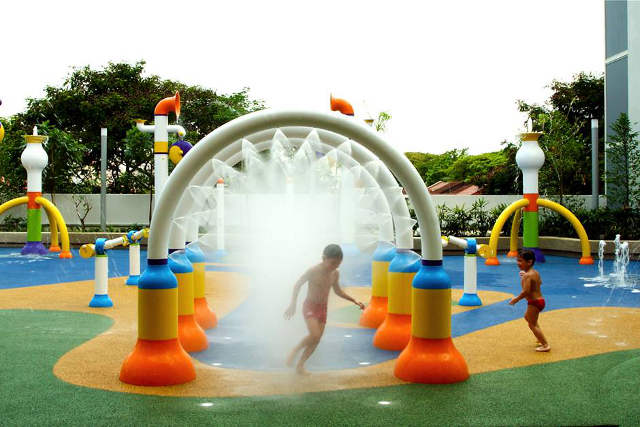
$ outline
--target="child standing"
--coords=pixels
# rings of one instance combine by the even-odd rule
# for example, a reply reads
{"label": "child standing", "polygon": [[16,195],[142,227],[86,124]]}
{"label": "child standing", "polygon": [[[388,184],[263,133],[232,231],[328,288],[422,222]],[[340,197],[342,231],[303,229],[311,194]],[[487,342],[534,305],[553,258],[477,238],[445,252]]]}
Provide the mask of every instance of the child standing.
{"label": "child standing", "polygon": [[298,351],[304,350],[297,364],[296,370],[298,374],[307,374],[304,364],[316,348],[324,332],[327,316],[327,305],[330,288],[340,297],[352,302],[364,310],[364,305],[345,293],[339,285],[339,273],[338,268],[342,261],[343,255],[341,248],[335,244],[329,244],[323,251],[322,262],[310,268],[299,278],[295,284],[291,303],[283,316],[287,319],[291,319],[295,312],[298,294],[303,284],[308,282],[308,288],[307,297],[303,304],[302,311],[309,333],[291,352],[287,359],[287,365],[292,367]]}
{"label": "child standing", "polygon": [[535,350],[539,352],[548,352],[550,347],[538,323],[539,314],[545,307],[545,301],[541,292],[541,279],[539,273],[532,267],[535,263],[535,256],[533,252],[529,250],[523,250],[518,253],[517,264],[520,269],[522,292],[516,297],[511,300],[509,304],[513,305],[522,299],[526,299],[528,303],[526,312],[524,317],[527,322],[530,329],[538,340],[539,345]]}

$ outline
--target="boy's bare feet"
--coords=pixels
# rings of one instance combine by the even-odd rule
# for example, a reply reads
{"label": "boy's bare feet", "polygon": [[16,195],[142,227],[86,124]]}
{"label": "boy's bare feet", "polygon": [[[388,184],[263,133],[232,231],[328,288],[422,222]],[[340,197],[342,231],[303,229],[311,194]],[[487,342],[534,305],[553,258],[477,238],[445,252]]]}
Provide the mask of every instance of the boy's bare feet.
{"label": "boy's bare feet", "polygon": [[546,352],[550,351],[550,347],[549,344],[545,344],[547,345],[541,345],[538,347],[536,349],[537,352]]}
{"label": "boy's bare feet", "polygon": [[305,369],[304,366],[302,366],[298,365],[296,369],[296,373],[299,375],[304,376],[310,375],[310,372]]}

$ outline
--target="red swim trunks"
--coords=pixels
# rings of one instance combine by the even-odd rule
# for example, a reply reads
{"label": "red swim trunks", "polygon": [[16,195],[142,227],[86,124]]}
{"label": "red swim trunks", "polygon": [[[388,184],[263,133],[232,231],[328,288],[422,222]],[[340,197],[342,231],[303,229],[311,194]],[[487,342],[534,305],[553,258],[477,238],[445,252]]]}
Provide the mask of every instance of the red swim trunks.
{"label": "red swim trunks", "polygon": [[323,304],[312,302],[314,301],[304,300],[302,312],[305,319],[311,318],[315,318],[322,323],[326,323],[327,317],[327,304]]}
{"label": "red swim trunks", "polygon": [[545,302],[544,298],[538,298],[540,299],[532,300],[528,300],[528,305],[531,305],[539,309],[539,311],[542,311],[545,307]]}

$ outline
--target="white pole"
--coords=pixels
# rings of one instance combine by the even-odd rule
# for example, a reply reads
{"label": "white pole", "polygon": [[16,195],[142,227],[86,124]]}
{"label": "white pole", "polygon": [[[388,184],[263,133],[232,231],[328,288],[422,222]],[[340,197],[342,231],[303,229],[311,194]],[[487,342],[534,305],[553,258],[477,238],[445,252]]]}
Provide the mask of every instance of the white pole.
{"label": "white pole", "polygon": [[217,244],[217,249],[219,254],[224,254],[225,250],[225,238],[224,234],[225,230],[224,215],[224,182],[220,179],[216,185],[216,222]]}
{"label": "white pole", "polygon": [[477,294],[477,255],[466,254],[464,258],[464,294]]}
{"label": "white pole", "polygon": [[95,259],[94,295],[89,304],[90,307],[110,307],[114,305],[108,294],[108,258],[107,254],[101,255],[96,254]]}
{"label": "white pole", "polygon": [[155,121],[154,134],[154,209],[157,204],[168,177],[168,116],[157,115],[153,117]]}
{"label": "white pole", "polygon": [[129,277],[126,282],[127,285],[137,285],[139,280],[140,272],[140,244],[136,242],[129,245]]}

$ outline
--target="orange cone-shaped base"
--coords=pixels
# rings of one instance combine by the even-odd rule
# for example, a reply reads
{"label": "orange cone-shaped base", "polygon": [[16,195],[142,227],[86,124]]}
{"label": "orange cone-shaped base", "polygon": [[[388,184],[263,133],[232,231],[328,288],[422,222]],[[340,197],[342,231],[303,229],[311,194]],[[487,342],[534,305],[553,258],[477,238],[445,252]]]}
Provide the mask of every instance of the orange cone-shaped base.
{"label": "orange cone-shaped base", "polygon": [[194,380],[196,376],[194,367],[189,355],[183,349],[177,339],[155,341],[138,339],[133,352],[125,359],[120,372],[120,380],[128,384],[144,386],[164,386],[182,384]]}
{"label": "orange cone-shaped base", "polygon": [[373,340],[373,345],[378,348],[386,350],[399,351],[406,347],[411,337],[411,315],[387,313],[384,321],[377,330]]}
{"label": "orange cone-shaped base", "polygon": [[372,296],[369,304],[362,314],[359,320],[359,325],[370,328],[378,328],[383,322],[386,316],[388,299],[387,297],[382,297]]}
{"label": "orange cone-shaped base", "polygon": [[485,265],[490,265],[495,266],[500,265],[500,264],[497,257],[490,257],[485,260]]}
{"label": "orange cone-shaped base", "polygon": [[210,308],[205,297],[200,298],[194,298],[194,315],[198,324],[204,329],[211,329],[217,327],[217,318],[214,312]]}
{"label": "orange cone-shaped base", "polygon": [[594,262],[593,258],[589,256],[590,257],[581,257],[579,261],[579,264],[584,265],[590,265],[594,264]]}
{"label": "orange cone-shaped base", "polygon": [[178,337],[183,348],[188,352],[195,352],[204,350],[208,348],[208,340],[204,331],[197,323],[194,315],[178,315]]}
{"label": "orange cone-shaped base", "polygon": [[61,250],[62,249],[58,246],[50,246],[49,251],[50,252],[60,252]]}
{"label": "orange cone-shaped base", "polygon": [[509,251],[506,256],[512,258],[517,257],[518,255],[518,251]]}
{"label": "orange cone-shaped base", "polygon": [[70,251],[63,251],[59,253],[59,258],[64,259],[70,259],[73,257]]}
{"label": "orange cone-shaped base", "polygon": [[436,384],[454,383],[464,381],[470,376],[466,362],[461,354],[455,347],[451,338],[439,339],[426,339],[412,336],[410,342],[400,355],[395,365],[394,374],[397,378],[410,382]]}

